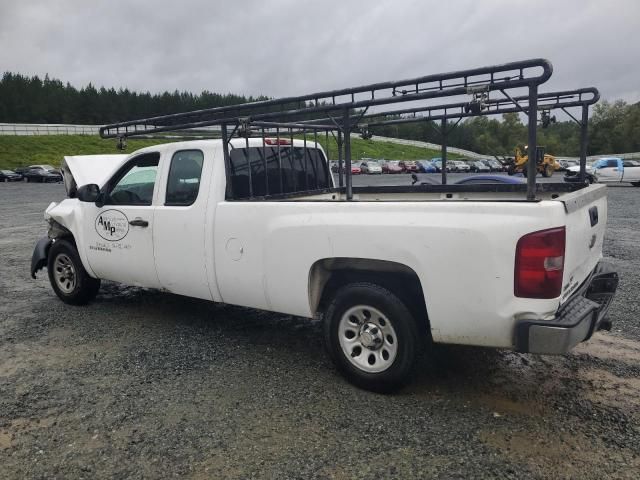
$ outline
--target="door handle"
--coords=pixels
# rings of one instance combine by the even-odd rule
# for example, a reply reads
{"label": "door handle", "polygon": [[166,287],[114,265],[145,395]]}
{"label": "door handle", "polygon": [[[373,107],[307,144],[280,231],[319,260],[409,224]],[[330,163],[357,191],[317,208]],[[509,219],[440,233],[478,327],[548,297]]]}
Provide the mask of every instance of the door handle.
{"label": "door handle", "polygon": [[149,223],[149,222],[140,218],[136,218],[136,219],[129,221],[129,224],[133,226],[148,227]]}

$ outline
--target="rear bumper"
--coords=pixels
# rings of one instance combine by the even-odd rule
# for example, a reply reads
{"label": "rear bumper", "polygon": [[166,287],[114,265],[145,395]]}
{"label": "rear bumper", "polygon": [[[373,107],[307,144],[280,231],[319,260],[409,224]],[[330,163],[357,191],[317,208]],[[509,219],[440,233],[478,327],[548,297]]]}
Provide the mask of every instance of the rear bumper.
{"label": "rear bumper", "polygon": [[516,324],[515,335],[516,351],[543,354],[562,354],[568,352],[579,343],[588,340],[596,330],[610,329],[611,323],[607,318],[607,313],[617,288],[618,282],[618,276],[609,262],[600,261],[587,280],[576,293],[557,311],[555,319],[550,321],[524,320]]}

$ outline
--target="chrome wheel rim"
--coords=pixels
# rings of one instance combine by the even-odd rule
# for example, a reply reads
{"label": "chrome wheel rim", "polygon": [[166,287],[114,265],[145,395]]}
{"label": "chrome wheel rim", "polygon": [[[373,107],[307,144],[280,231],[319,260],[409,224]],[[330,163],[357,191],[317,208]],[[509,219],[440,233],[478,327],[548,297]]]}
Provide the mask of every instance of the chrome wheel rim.
{"label": "chrome wheel rim", "polygon": [[389,318],[377,309],[366,305],[358,305],[347,310],[341,317],[338,328],[339,343],[345,356],[352,365],[367,373],[377,373],[387,370],[393,363],[397,354],[398,342],[396,333]]}
{"label": "chrome wheel rim", "polygon": [[66,294],[70,294],[76,288],[76,271],[72,261],[68,255],[61,253],[56,258],[54,264],[54,279],[59,289]]}

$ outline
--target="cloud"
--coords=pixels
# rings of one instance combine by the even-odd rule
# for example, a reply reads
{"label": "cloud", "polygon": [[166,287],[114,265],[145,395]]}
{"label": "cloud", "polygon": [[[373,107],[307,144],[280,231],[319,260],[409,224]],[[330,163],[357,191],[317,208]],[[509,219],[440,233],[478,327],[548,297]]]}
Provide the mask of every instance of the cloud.
{"label": "cloud", "polygon": [[601,1],[597,0],[535,1],[514,0],[464,1],[425,1],[301,0],[239,1],[183,0],[179,2],[142,1],[100,1],[70,0],[30,2],[0,1],[0,70],[52,76],[79,86],[89,83],[154,92],[172,90],[230,92],[251,95],[285,96],[538,57],[550,58],[556,71],[543,90],[597,86],[606,99],[640,100],[640,43],[636,40],[640,24],[640,2],[634,0]]}

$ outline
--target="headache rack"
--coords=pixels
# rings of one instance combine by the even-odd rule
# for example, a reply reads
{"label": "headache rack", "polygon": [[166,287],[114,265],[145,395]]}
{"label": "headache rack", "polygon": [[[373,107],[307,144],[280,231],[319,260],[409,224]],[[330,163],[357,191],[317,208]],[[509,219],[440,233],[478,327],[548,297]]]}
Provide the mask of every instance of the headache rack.
{"label": "headache rack", "polygon": [[[205,131],[209,135],[219,134],[222,140],[227,176],[230,170],[230,151],[233,147],[231,140],[238,137],[245,138],[247,148],[251,137],[263,138],[275,137],[277,146],[282,138],[304,137],[304,166],[306,175],[307,161],[307,136],[311,134],[317,143],[318,134],[333,135],[337,144],[339,186],[332,191],[344,193],[347,200],[352,200],[354,191],[351,175],[351,133],[359,133],[366,138],[371,135],[370,130],[383,125],[440,120],[442,137],[443,185],[429,185],[398,187],[356,187],[356,191],[433,191],[481,191],[522,191],[530,201],[536,200],[536,191],[549,191],[549,185],[535,183],[536,162],[528,162],[527,185],[521,185],[446,185],[446,135],[449,121],[475,116],[522,112],[528,117],[528,151],[536,151],[538,110],[542,112],[543,122],[550,109],[561,108],[582,126],[579,184],[564,185],[554,184],[557,190],[581,188],[585,180],[588,107],[599,99],[596,88],[538,94],[538,87],[550,78],[553,70],[550,62],[541,58],[504,64],[388,82],[285,98],[226,106],[123,122],[104,126],[100,130],[101,138],[117,138],[122,145],[127,137],[146,136],[178,131]],[[566,109],[572,107],[582,107],[582,119],[577,121]],[[233,186],[227,181],[227,198],[233,198]],[[283,196],[270,194],[267,181],[266,194],[258,198]],[[267,170],[267,157],[265,152],[260,158]],[[251,180],[251,163],[248,159],[247,171]],[[258,197],[249,192],[249,199]]]}

